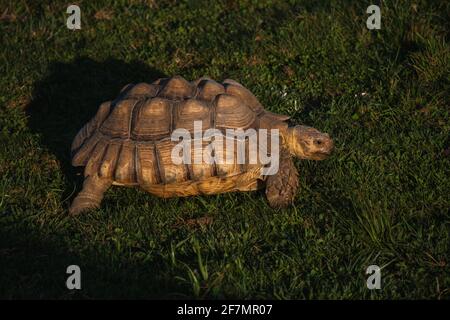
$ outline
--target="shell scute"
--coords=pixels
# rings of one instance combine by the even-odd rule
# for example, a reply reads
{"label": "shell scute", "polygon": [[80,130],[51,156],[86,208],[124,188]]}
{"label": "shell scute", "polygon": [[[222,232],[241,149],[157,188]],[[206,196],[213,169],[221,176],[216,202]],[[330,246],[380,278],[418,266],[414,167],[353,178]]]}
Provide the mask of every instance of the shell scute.
{"label": "shell scute", "polygon": [[121,143],[114,142],[110,142],[107,147],[100,164],[98,173],[99,177],[104,178],[112,179],[114,177],[115,167],[116,164],[118,159],[121,148]]}
{"label": "shell scute", "polygon": [[130,122],[132,111],[136,104],[138,100],[129,99],[125,99],[117,102],[109,115],[100,128],[100,132],[107,136],[111,138],[128,138],[129,134],[130,126]]}
{"label": "shell scute", "polygon": [[196,88],[189,82],[183,78],[179,76],[175,76],[165,81],[162,88],[158,94],[158,96],[163,97],[174,100],[181,100],[187,98],[193,97],[195,94]]}
{"label": "shell scute", "polygon": [[134,85],[132,84],[128,85],[123,88],[121,92],[121,98],[124,99],[129,99],[133,98],[138,99],[142,99],[155,97],[158,93],[160,87],[159,85],[143,83],[139,83]]}
{"label": "shell scute", "polygon": [[108,146],[108,141],[105,140],[107,139],[100,139],[93,150],[92,151],[88,161],[87,162],[85,170],[86,175],[93,175],[97,174],[103,157],[106,150]]}
{"label": "shell scute", "polygon": [[200,139],[200,142],[193,138],[191,149],[191,163],[188,167],[191,180],[200,180],[205,179],[214,175],[215,171],[214,164],[206,162],[204,156],[204,152],[210,144],[210,142]]}
{"label": "shell scute", "polygon": [[140,185],[153,184],[157,184],[161,182],[159,176],[158,166],[156,157],[155,152],[155,148],[154,144],[136,144],[137,152],[137,160],[136,158],[137,167],[136,169],[137,181]]}
{"label": "shell scute", "polygon": [[211,80],[213,80],[209,77],[207,76],[203,76],[191,82],[195,87],[199,87],[198,86],[202,81]]}
{"label": "shell scute", "polygon": [[84,142],[73,156],[72,159],[72,165],[77,166],[86,166],[86,165],[93,150],[97,144],[101,137],[101,135],[97,132],[91,136],[87,138],[85,142]]}
{"label": "shell scute", "polygon": [[115,168],[114,176],[114,180],[126,184],[131,184],[136,182],[135,167],[135,144],[131,142],[124,142],[122,144]]}
{"label": "shell scute", "polygon": [[177,105],[176,114],[174,124],[174,129],[184,129],[188,130],[193,135],[195,121],[201,121],[203,131],[211,127],[211,117],[210,113],[211,111],[210,107],[206,102],[196,99],[187,99]]}
{"label": "shell scute", "polygon": [[218,176],[229,176],[241,173],[241,166],[237,160],[237,140],[232,138],[225,137],[222,139],[217,139],[212,142],[212,146],[214,149],[214,156],[216,159],[216,170]]}
{"label": "shell scute", "polygon": [[135,110],[132,123],[131,138],[135,140],[142,141],[159,139],[170,135],[172,118],[171,103],[169,100],[161,98],[153,98],[142,102]]}
{"label": "shell scute", "polygon": [[235,96],[239,98],[246,104],[255,112],[258,114],[262,113],[264,110],[263,106],[261,104],[257,98],[247,89],[241,85],[228,82],[228,83],[225,84],[226,93]]}
{"label": "shell scute", "polygon": [[71,150],[73,157],[74,161],[74,165],[78,166],[85,162],[85,155],[77,155],[81,148],[86,146],[88,141],[95,133],[109,114],[110,110],[111,102],[109,101],[101,104],[95,116],[84,126],[79,131],[73,141],[71,146]]}
{"label": "shell scute", "polygon": [[223,85],[213,80],[203,80],[199,83],[198,88],[199,92],[197,97],[204,100],[210,101],[212,100],[219,94],[225,93],[225,89]]}
{"label": "shell scute", "polygon": [[241,100],[236,97],[232,95],[226,94],[219,94],[215,99],[215,126],[218,128],[232,128],[236,129],[240,128],[245,129],[250,127],[254,123],[256,116],[254,112],[245,104]]}
{"label": "shell scute", "polygon": [[172,151],[177,143],[170,140],[160,140],[156,145],[156,151],[158,166],[160,172],[162,183],[166,184],[187,181],[188,179],[188,170],[185,164],[175,164],[172,160]]}

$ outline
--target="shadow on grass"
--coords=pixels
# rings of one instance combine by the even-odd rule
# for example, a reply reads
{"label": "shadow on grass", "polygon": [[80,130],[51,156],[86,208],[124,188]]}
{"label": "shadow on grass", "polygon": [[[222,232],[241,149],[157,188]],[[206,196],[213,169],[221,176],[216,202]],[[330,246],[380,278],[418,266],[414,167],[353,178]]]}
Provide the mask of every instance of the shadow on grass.
{"label": "shadow on grass", "polygon": [[[112,243],[83,244],[84,236],[77,222],[66,216],[47,217],[43,225],[33,217],[26,219],[18,219],[10,215],[2,221],[2,231],[0,235],[0,297],[5,298],[170,298],[177,298],[170,293],[183,291],[179,284],[173,282],[173,278],[164,273],[167,268],[157,254],[145,259],[139,259],[127,252],[118,254],[116,248],[102,248]],[[65,198],[72,193],[74,183],[80,188],[82,183],[82,175],[76,175],[81,170],[71,167],[70,148],[73,139],[77,132],[96,112],[101,103],[115,98],[122,87],[129,83],[150,82],[165,76],[162,72],[138,62],[124,62],[114,59],[98,62],[88,58],[80,58],[69,63],[55,62],[50,65],[44,78],[35,84],[32,101],[26,108],[31,131],[40,135],[41,143],[49,152],[57,157],[66,181],[62,197]],[[66,268],[73,264],[79,265],[82,271],[82,291],[70,291],[65,286],[67,277]]]}
{"label": "shadow on grass", "polygon": [[68,183],[63,197],[67,197],[72,191],[74,182],[80,187],[81,175],[77,179],[75,174],[81,170],[71,167],[70,148],[73,139],[78,131],[96,112],[101,103],[116,98],[121,88],[130,83],[151,82],[164,76],[163,72],[139,62],[125,62],[114,59],[98,62],[88,58],[79,58],[69,63],[55,62],[51,64],[45,77],[40,81],[36,83],[33,92],[33,99],[26,109],[29,117],[29,125],[33,132],[40,134],[41,138],[41,145],[47,147],[50,153],[54,154],[58,159],[62,170]]}
{"label": "shadow on grass", "polygon": [[[0,265],[2,271],[0,277],[0,299],[88,299],[92,298],[103,299],[176,299],[184,296],[181,292],[185,291],[176,280],[165,272],[168,268],[157,255],[153,256],[150,262],[130,258],[127,254],[118,254],[112,255],[109,250],[101,250],[97,247],[87,246],[83,249],[72,249],[68,242],[67,237],[73,237],[72,232],[66,229],[67,234],[40,232],[38,228],[21,221],[3,229],[0,235]],[[66,280],[70,275],[66,271],[69,265],[78,265],[81,270],[81,290],[70,290],[66,288]]]}

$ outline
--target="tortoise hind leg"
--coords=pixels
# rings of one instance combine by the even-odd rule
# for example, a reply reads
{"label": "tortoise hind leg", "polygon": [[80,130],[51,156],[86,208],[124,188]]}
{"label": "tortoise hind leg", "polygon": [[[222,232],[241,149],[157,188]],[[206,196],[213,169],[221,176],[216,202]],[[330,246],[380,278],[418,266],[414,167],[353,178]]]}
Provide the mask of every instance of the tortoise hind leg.
{"label": "tortoise hind leg", "polygon": [[112,182],[110,179],[100,178],[96,175],[92,176],[87,176],[84,181],[82,190],[80,192],[73,201],[69,209],[69,215],[76,215],[91,209],[98,208],[103,198],[104,192],[111,186]]}
{"label": "tortoise hind leg", "polygon": [[298,173],[292,158],[286,150],[283,150],[280,155],[279,169],[277,173],[268,177],[266,187],[266,194],[269,204],[272,208],[282,208],[292,204],[293,201],[298,189]]}

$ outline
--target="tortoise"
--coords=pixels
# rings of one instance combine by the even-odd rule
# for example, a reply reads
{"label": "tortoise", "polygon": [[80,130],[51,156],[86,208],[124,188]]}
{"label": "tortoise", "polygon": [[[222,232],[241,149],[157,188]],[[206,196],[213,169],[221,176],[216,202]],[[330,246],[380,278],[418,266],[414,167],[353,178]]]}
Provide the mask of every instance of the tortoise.
{"label": "tortoise", "polygon": [[[276,114],[266,110],[252,93],[241,84],[231,79],[227,79],[220,83],[206,77],[190,82],[179,76],[157,80],[152,83],[129,84],[123,88],[115,100],[102,103],[94,117],[76,134],[71,147],[73,166],[85,166],[83,188],[72,202],[68,213],[73,215],[99,207],[105,191],[112,185],[139,187],[152,194],[162,198],[214,194],[235,191],[249,191],[264,188],[270,206],[274,208],[286,207],[292,203],[298,188],[298,174],[292,158],[319,160],[327,158],[333,150],[333,142],[329,135],[304,125],[289,125],[289,116]],[[202,121],[202,131],[213,128],[222,132],[230,129],[253,130],[257,131],[278,129],[280,139],[278,171],[274,174],[262,174],[262,168],[267,166],[260,161],[250,163],[249,138],[245,140],[245,154],[249,156],[243,164],[236,160],[236,149],[226,148],[220,151],[232,161],[225,162],[175,163],[171,155],[176,142],[170,136],[176,129],[183,128],[192,134],[195,121]],[[202,141],[200,146],[205,147],[206,142]],[[192,151],[199,146],[194,144]],[[237,138],[225,136],[232,140]]]}

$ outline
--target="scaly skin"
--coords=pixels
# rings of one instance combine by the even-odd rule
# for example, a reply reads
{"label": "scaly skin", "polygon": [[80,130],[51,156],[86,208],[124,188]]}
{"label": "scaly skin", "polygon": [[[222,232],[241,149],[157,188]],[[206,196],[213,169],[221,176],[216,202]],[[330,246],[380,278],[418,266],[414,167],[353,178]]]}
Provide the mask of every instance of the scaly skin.
{"label": "scaly skin", "polygon": [[104,195],[104,192],[111,186],[112,182],[107,179],[103,179],[96,176],[87,176],[84,181],[82,190],[73,201],[69,209],[69,215],[76,215],[89,210],[99,207]]}
{"label": "scaly skin", "polygon": [[269,204],[273,208],[281,208],[289,206],[293,201],[299,187],[298,178],[298,173],[293,162],[292,156],[290,155],[288,151],[283,149],[280,154],[279,172],[274,175],[267,177],[266,194]]}

